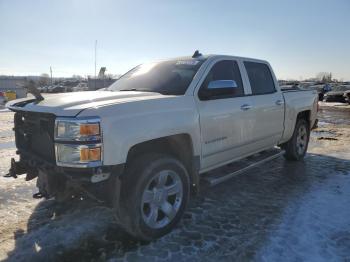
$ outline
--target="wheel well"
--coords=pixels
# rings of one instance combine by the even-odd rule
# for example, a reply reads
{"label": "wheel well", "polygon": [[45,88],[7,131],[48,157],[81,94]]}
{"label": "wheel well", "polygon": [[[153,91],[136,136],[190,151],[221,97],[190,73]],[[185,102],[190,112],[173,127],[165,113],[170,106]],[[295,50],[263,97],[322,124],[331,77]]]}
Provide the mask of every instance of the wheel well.
{"label": "wheel well", "polygon": [[310,110],[306,110],[306,111],[299,112],[297,116],[297,119],[302,119],[306,120],[310,125],[310,116],[311,112]]}
{"label": "wheel well", "polygon": [[126,162],[128,163],[134,158],[150,152],[168,154],[176,158],[183,163],[189,173],[192,186],[197,186],[198,182],[198,173],[199,163],[195,163],[195,158],[193,150],[193,146],[191,138],[188,134],[179,134],[177,135],[168,136],[147,141],[137,144],[131,147],[128,153]]}
{"label": "wheel well", "polygon": [[[294,128],[295,130],[297,123],[298,119],[303,119],[308,122],[311,130],[310,121],[310,117],[311,111],[309,110],[304,110],[306,111],[302,111],[298,113],[295,123]],[[285,149],[287,144],[290,141],[287,141],[279,145],[277,146],[279,146],[283,149]]]}

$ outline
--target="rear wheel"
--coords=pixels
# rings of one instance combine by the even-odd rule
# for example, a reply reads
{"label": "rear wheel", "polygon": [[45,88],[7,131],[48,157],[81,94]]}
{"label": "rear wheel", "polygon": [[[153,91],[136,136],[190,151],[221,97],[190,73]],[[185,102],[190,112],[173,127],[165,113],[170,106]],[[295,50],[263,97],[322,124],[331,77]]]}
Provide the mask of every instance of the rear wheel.
{"label": "rear wheel", "polygon": [[286,151],[284,157],[288,160],[297,161],[303,159],[306,153],[308,145],[310,134],[310,130],[309,125],[307,121],[303,119],[298,119],[296,124],[295,129],[291,138],[288,142],[284,144],[282,148]]}
{"label": "rear wheel", "polygon": [[173,157],[161,154],[151,154],[153,155],[140,157],[131,162],[122,181],[120,201],[115,206],[121,226],[130,234],[135,237],[142,240],[151,240],[162,236],[168,233],[178,222],[181,218],[187,204],[189,197],[190,186],[188,173],[182,163]]}

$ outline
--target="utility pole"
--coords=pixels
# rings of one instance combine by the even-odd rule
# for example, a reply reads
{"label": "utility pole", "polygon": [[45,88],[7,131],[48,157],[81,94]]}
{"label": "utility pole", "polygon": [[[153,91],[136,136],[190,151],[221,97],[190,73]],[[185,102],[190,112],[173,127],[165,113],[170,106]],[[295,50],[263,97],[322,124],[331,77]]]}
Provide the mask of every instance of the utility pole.
{"label": "utility pole", "polygon": [[97,60],[96,62],[97,58],[97,40],[95,40],[95,89],[96,91],[96,87],[97,75],[96,76],[97,70],[96,72],[97,68]]}
{"label": "utility pole", "polygon": [[52,67],[50,65],[50,69],[51,81],[51,87],[53,83],[52,76]]}

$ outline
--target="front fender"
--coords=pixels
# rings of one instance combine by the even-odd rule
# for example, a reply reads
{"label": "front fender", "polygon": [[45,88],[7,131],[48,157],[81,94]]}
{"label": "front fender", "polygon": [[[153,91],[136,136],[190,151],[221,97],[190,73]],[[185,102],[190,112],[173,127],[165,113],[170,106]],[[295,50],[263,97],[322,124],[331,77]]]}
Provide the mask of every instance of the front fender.
{"label": "front fender", "polygon": [[200,155],[199,121],[199,117],[191,96],[183,96],[181,97],[171,97],[164,99],[149,101],[141,101],[110,106],[99,108],[85,110],[78,116],[85,116],[92,115],[101,117],[101,125],[103,136],[103,165],[115,165],[125,163],[130,148],[140,143],[155,139],[178,134],[188,134],[191,138],[193,145],[193,151],[194,155]]}

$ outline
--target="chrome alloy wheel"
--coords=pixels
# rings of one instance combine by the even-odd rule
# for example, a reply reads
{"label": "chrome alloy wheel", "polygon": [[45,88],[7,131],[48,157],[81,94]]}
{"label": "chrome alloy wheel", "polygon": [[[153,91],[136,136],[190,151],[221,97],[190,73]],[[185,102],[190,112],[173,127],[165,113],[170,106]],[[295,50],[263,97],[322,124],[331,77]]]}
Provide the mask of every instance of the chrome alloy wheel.
{"label": "chrome alloy wheel", "polygon": [[162,170],[154,176],[145,188],[142,196],[141,205],[141,210],[143,221],[150,227],[154,229],[162,228],[166,226],[173,220],[181,206],[183,199],[183,184],[181,179],[179,175],[175,172],[171,170]]}
{"label": "chrome alloy wheel", "polygon": [[301,125],[299,128],[297,136],[297,151],[299,155],[301,155],[305,152],[307,144],[308,138],[308,136],[306,128],[304,125]]}

